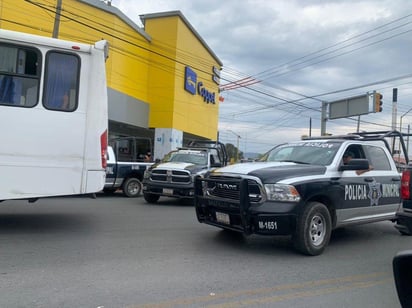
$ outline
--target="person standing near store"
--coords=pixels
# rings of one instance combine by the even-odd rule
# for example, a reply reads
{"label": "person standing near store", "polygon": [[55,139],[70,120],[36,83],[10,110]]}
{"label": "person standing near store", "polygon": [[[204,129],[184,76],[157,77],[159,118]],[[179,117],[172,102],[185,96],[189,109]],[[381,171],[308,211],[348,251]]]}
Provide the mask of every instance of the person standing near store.
{"label": "person standing near store", "polygon": [[144,158],[145,163],[146,162],[151,162],[152,160],[151,152],[149,151],[148,150]]}

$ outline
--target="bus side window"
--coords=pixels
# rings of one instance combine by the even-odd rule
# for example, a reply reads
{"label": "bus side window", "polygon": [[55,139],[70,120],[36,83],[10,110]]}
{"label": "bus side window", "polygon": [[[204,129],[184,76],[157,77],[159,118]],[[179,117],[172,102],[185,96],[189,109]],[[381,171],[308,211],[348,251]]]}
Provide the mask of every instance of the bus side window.
{"label": "bus side window", "polygon": [[64,53],[53,51],[47,52],[46,61],[46,68],[43,103],[46,109],[62,111],[73,111],[77,108],[77,104],[79,83],[79,76],[80,60],[78,56],[73,54]]}
{"label": "bus side window", "polygon": [[[39,68],[41,57],[40,52],[34,49],[12,45],[0,44],[0,104],[23,107],[32,107],[36,105],[38,100],[38,92],[37,90],[40,77]],[[30,100],[27,99],[29,88],[33,88],[36,90],[30,93]]]}
{"label": "bus side window", "polygon": [[14,102],[14,84],[13,77],[6,75],[0,77],[0,101],[3,103],[9,104],[13,104]]}
{"label": "bus side window", "polygon": [[26,102],[25,102],[27,106],[34,106],[37,102],[38,97],[38,93],[37,86],[33,86],[33,87],[28,88],[26,94]]}
{"label": "bus side window", "polygon": [[8,46],[2,44],[0,47],[0,103],[8,105],[14,104],[15,83],[12,76],[16,74],[16,66],[18,54],[18,49],[14,46]]}

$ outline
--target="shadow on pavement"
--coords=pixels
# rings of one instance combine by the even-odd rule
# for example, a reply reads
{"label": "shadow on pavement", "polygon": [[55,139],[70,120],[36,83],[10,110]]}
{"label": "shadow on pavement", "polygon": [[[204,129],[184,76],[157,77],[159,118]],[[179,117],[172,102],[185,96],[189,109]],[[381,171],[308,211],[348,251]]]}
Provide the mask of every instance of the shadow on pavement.
{"label": "shadow on pavement", "polygon": [[70,214],[31,213],[27,214],[23,213],[17,213],[15,214],[0,214],[0,232],[2,235],[7,234],[39,233],[51,233],[72,231],[79,232],[83,232],[91,229],[91,219],[84,215]]}

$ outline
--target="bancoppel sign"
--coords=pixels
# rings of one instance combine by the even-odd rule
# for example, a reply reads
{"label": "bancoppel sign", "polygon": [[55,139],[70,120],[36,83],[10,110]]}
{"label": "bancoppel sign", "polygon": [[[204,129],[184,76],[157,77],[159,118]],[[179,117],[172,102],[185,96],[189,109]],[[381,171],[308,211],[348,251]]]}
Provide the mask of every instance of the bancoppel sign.
{"label": "bancoppel sign", "polygon": [[191,68],[187,66],[185,69],[185,84],[184,86],[186,91],[187,91],[193,95],[197,94],[196,93],[197,75]]}
{"label": "bancoppel sign", "polygon": [[197,94],[201,96],[206,103],[207,103],[215,104],[216,102],[215,96],[216,97],[215,93],[210,91],[206,89],[202,81],[197,82],[197,76],[196,72],[192,70],[189,66],[185,66],[185,77],[184,88],[185,90],[193,95]]}

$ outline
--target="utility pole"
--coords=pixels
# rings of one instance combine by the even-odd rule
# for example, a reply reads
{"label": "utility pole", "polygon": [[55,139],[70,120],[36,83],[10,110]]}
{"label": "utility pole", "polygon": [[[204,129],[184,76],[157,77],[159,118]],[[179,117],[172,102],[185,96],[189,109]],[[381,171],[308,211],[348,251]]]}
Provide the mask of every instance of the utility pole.
{"label": "utility pole", "polygon": [[400,125],[399,130],[402,134],[402,121],[403,117],[407,115],[408,113],[412,111],[412,108],[411,108],[403,114],[401,115],[400,120]]}
{"label": "utility pole", "polygon": [[60,19],[61,13],[62,4],[62,0],[57,0],[56,10],[55,17],[54,25],[53,29],[53,33],[52,37],[54,38],[58,38],[59,30]]}
{"label": "utility pole", "polygon": [[312,117],[310,117],[309,126],[309,137],[313,136],[312,135],[311,133],[312,131]]}

